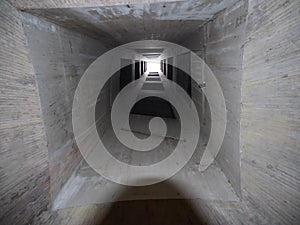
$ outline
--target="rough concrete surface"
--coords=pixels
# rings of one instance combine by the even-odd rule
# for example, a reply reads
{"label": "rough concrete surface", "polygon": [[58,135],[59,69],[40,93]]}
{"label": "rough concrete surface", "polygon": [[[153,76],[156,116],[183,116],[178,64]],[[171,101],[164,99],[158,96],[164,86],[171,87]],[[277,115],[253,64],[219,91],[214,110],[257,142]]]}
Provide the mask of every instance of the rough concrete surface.
{"label": "rough concrete surface", "polygon": [[182,1],[180,0],[127,0],[48,0],[38,1],[30,0],[26,1],[18,0],[9,0],[9,1],[12,5],[18,9],[22,9],[43,8],[68,8],[81,7],[102,6],[103,6],[126,5],[142,3],[150,4],[151,3],[171,2]]}
{"label": "rough concrete surface", "polygon": [[300,160],[299,156],[300,142],[300,122],[299,118],[300,106],[299,96],[300,84],[300,15],[299,11],[300,1],[280,1],[276,0],[268,1],[250,0],[249,5],[243,65],[242,94],[241,130],[242,172],[242,188],[243,198],[258,209],[257,214],[264,215],[268,220],[267,224],[299,224],[300,218]]}
{"label": "rough concrete surface", "polygon": [[191,0],[193,1],[166,2],[164,1],[153,4],[126,4],[107,7],[64,7],[58,6],[53,8],[45,6],[40,9],[26,10],[31,13],[40,16],[60,25],[97,38],[104,42],[116,45],[119,43],[125,43],[136,40],[157,39],[175,42],[179,42],[191,33],[198,29],[205,22],[211,19],[218,12],[235,3],[238,0],[229,0],[199,1]]}
{"label": "rough concrete surface", "polygon": [[[299,156],[300,142],[300,96],[300,2],[296,0],[256,0],[172,1],[142,0],[114,1],[53,0],[37,1],[8,0],[0,2],[0,151],[0,224],[128,224],[133,223],[156,224],[300,224],[300,160]],[[137,193],[126,187],[119,195],[101,196],[101,202],[89,195],[89,200],[77,198],[75,193],[88,193],[90,183],[104,186],[109,183],[98,178],[84,163],[74,172],[80,158],[73,139],[70,110],[74,91],[83,72],[103,51],[119,44],[142,39],[161,39],[180,43],[194,51],[206,61],[217,77],[223,90],[227,106],[228,126],[221,152],[213,166],[206,171],[222,177],[222,183],[207,179],[208,183],[185,188],[197,194],[210,193],[202,199],[180,200],[162,199],[158,200],[126,201]],[[115,76],[106,86],[98,100],[96,118],[101,128],[98,135],[104,135],[107,128],[104,124],[109,118],[110,107],[119,88],[119,77]],[[198,87],[192,86],[192,94],[202,118],[201,122],[209,128],[208,116],[210,112],[205,99]],[[78,191],[73,185],[74,197],[69,192],[69,201],[61,201],[60,209],[51,209],[54,197],[58,195],[64,183],[69,180],[63,190],[67,190],[69,185],[77,181],[74,177],[80,179]],[[176,183],[167,182],[163,190],[169,189],[172,198],[182,190]],[[175,65],[187,59],[183,57],[179,59],[172,59]],[[189,171],[197,177],[205,174],[197,174],[193,166]],[[124,202],[97,204],[118,199]],[[89,189],[95,194],[98,185]],[[106,189],[111,195],[112,185]],[[236,198],[231,186],[240,197]],[[222,192],[222,185],[226,186],[226,191]],[[196,192],[201,187],[201,192]]]}
{"label": "rough concrete surface", "polygon": [[221,86],[226,101],[227,117],[227,127],[223,144],[219,153],[217,160],[224,172],[239,195],[241,194],[240,175],[240,146],[239,142],[240,136],[240,119],[241,97],[242,64],[243,56],[243,48],[246,24],[247,6],[247,1],[240,1],[221,13],[211,22],[206,25],[205,30],[205,58],[206,62],[212,70]]}
{"label": "rough concrete surface", "polygon": [[49,159],[51,188],[51,195],[53,200],[82,158],[77,148],[74,138],[72,124],[72,117],[71,113],[74,93],[81,76],[90,64],[99,56],[109,49],[97,40],[93,39],[81,34],[70,31],[26,13],[22,13],[21,16],[25,33],[28,41],[30,56],[36,76],[39,93],[41,108],[43,115],[44,127],[47,139],[47,143]]}
{"label": "rough concrete surface", "polygon": [[0,105],[0,198],[0,224],[22,224],[29,223],[33,217],[46,210],[50,199],[49,169],[48,164],[48,155],[39,101],[38,91],[33,67],[30,61],[26,38],[22,28],[22,24],[18,15],[18,11],[4,1],[0,1],[0,34],[1,38],[0,51]]}

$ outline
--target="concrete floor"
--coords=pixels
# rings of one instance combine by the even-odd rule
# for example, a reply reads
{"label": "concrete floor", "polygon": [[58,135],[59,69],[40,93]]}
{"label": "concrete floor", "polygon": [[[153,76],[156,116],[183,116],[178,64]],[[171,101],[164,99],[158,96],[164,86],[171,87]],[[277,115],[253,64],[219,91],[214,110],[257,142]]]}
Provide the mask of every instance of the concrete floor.
{"label": "concrete floor", "polygon": [[[198,168],[200,160],[206,145],[206,140],[200,136],[197,150],[196,150],[188,164],[178,173],[170,179],[168,181],[153,185],[141,187],[129,187],[117,184],[106,179],[97,174],[84,160],[63,188],[54,203],[53,208],[60,209],[70,207],[121,201],[149,199],[198,199],[214,201],[240,201],[227,179],[219,167],[215,164],[211,165],[206,171],[200,172]],[[168,156],[175,148],[178,142],[186,140],[180,140],[180,123],[177,119],[165,118],[168,129],[166,137],[159,146],[149,152],[139,152],[131,150],[119,142],[110,124],[101,136],[101,139],[109,150],[111,154],[119,160],[132,165],[149,165],[160,161]],[[147,92],[166,94],[163,88],[167,89],[170,81],[166,80],[161,72],[159,73],[160,80],[153,81],[149,80],[148,72],[138,81],[136,87],[141,89],[141,96]],[[148,122],[153,116],[130,114],[130,123],[133,133],[140,138],[145,138],[150,135],[148,127]],[[160,84],[161,89],[153,88]],[[169,186],[177,187],[175,189]]]}
{"label": "concrete floor", "polygon": [[[239,199],[233,190],[227,179],[220,169],[216,164],[211,165],[205,172],[199,172],[197,168],[197,161],[199,161],[199,152],[196,152],[188,164],[181,171],[166,182],[143,187],[128,187],[114,183],[102,177],[93,170],[87,163],[83,162],[65,185],[53,204],[54,209],[105,203],[130,200],[153,199],[195,199],[223,201],[239,201]],[[125,153],[121,156],[126,159],[130,157],[130,153],[126,153],[126,148],[115,143],[111,147],[111,151],[118,151],[120,154]],[[161,151],[170,150],[167,148],[174,148],[176,141],[173,139],[166,139],[161,146]],[[110,129],[105,132],[103,138],[111,138],[112,134],[112,130]],[[171,184],[177,187],[177,192],[167,187]],[[130,190],[125,196],[123,193],[129,190]],[[133,161],[138,159],[131,157]],[[158,157],[156,155],[152,157]]]}
{"label": "concrete floor", "polygon": [[[244,203],[240,202],[205,201],[198,199],[194,200],[172,199],[166,200],[153,200],[131,201],[125,201],[119,202],[66,208],[62,209],[45,211],[33,221],[32,225],[49,224],[55,225],[68,224],[78,224],[101,225],[108,224],[129,225],[161,225],[165,224],[180,225],[187,224],[192,225],[213,224],[261,224],[253,222],[253,211],[249,210]],[[176,191],[176,188],[170,185],[169,188]],[[259,218],[262,222],[265,218]],[[126,191],[123,195],[128,195]],[[225,217],[226,213],[229,217]],[[237,208],[239,210],[233,210]]]}

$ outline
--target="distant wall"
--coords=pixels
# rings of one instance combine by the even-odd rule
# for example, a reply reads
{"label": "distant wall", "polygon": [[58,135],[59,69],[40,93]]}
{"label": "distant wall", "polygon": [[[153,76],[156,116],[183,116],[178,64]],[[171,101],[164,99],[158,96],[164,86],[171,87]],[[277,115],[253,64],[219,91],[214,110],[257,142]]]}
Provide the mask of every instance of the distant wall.
{"label": "distant wall", "polygon": [[300,141],[300,122],[299,118],[300,106],[300,98],[299,94],[300,86],[300,5],[300,1],[260,0],[250,0],[249,5],[244,56],[244,68],[242,86],[241,140],[242,160],[242,182],[243,198],[253,206],[257,215],[266,219],[265,224],[299,224],[300,218],[300,191],[299,187],[300,181],[300,163],[299,159]]}
{"label": "distant wall", "polygon": [[[61,27],[26,13],[22,13],[22,19],[24,28],[28,41],[31,59],[33,64],[39,90],[40,100],[45,128],[50,164],[51,190],[52,200],[55,198],[62,186],[69,177],[80,160],[81,156],[77,148],[74,138],[72,124],[72,105],[74,93],[80,78],[88,67],[94,60],[109,48],[102,45],[99,41]],[[106,113],[108,105],[103,104],[101,112]],[[101,100],[105,97],[109,103],[109,94],[105,94]]]}
{"label": "distant wall", "polygon": [[24,224],[31,223],[32,218],[46,209],[50,198],[49,191],[49,178],[48,157],[44,130],[42,121],[36,80],[32,65],[30,62],[26,39],[17,11],[4,1],[0,1],[0,78],[0,167],[0,224]]}

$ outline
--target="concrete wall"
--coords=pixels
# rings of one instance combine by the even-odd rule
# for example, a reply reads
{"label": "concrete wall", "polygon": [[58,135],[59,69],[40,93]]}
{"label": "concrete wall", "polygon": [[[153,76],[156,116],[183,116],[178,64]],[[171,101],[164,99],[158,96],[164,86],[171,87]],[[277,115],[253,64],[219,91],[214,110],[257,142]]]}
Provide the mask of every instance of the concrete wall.
{"label": "concrete wall", "polygon": [[189,36],[181,45],[189,49],[195,53],[204,60],[205,58],[205,54],[204,37],[204,27],[201,27],[193,33],[189,35]]}
{"label": "concrete wall", "polygon": [[215,75],[221,87],[226,101],[227,117],[227,128],[222,146],[216,160],[219,164],[235,190],[239,195],[241,190],[240,169],[240,119],[241,97],[242,64],[243,52],[243,48],[247,10],[247,1],[242,0],[224,11],[218,14],[215,19],[208,23],[204,28],[205,60]]}
{"label": "concrete wall", "polygon": [[[204,58],[217,77],[223,90],[227,105],[228,113],[228,130],[218,160],[228,178],[237,192],[241,189],[243,204],[232,205],[231,212],[221,209],[221,213],[226,215],[226,223],[263,224],[296,224],[300,222],[299,177],[300,164],[298,155],[300,147],[300,124],[299,119],[300,103],[299,99],[300,81],[300,40],[299,36],[300,30],[299,1],[286,1],[274,0],[268,1],[257,0],[241,1],[234,6],[218,14],[215,19],[208,23],[205,27],[204,40],[196,34],[182,44],[196,52],[201,52],[201,44],[205,42]],[[231,217],[235,222],[229,222]],[[241,162],[239,158],[241,150]],[[241,134],[239,139],[239,129]],[[241,163],[241,173],[239,168]]]}
{"label": "concrete wall", "polygon": [[[201,130],[200,130],[202,138],[207,142],[210,134],[211,124],[211,115],[209,105],[204,93],[203,94],[202,90],[196,82],[192,82],[192,91],[191,89],[192,94],[191,95],[197,109],[200,120],[201,126]],[[204,40],[204,33],[205,27],[202,27],[198,29],[198,30],[191,34],[189,38],[184,41],[181,45],[184,46],[192,51],[196,54],[203,60],[205,61],[206,58]],[[205,82],[205,78],[201,76],[202,82]]]}
{"label": "concrete wall", "polygon": [[[216,77],[222,89],[225,98],[227,111],[227,128],[222,146],[216,160],[239,196],[241,193],[240,165],[240,119],[241,97],[242,66],[243,56],[243,47],[245,35],[247,8],[247,1],[242,0],[216,15],[215,18],[202,27],[181,44],[190,49],[205,61]],[[210,111],[208,102],[197,85],[192,85],[192,96],[199,112],[204,137],[209,136],[210,130]]]}
{"label": "concrete wall", "polygon": [[17,11],[4,1],[0,1],[0,75],[0,152],[0,224],[25,224],[30,223],[32,218],[47,209],[47,205],[50,199],[49,190],[49,174],[47,150],[39,102],[39,98],[33,68],[30,62],[26,39]]}
{"label": "concrete wall", "polygon": [[[189,84],[190,81],[188,76],[182,71],[176,68],[182,68],[183,68],[187,71],[190,71],[191,69],[191,57],[190,52],[185,52],[187,53],[184,53],[175,57],[174,58],[176,67],[175,72],[173,75],[173,79],[177,84],[181,85],[182,88],[186,90],[187,93]],[[167,74],[167,70],[166,68],[166,72]]]}
{"label": "concrete wall", "polygon": [[244,67],[242,87],[241,139],[242,159],[242,182],[243,198],[251,204],[255,210],[256,215],[266,218],[265,224],[299,224],[300,218],[300,192],[299,188],[300,180],[300,163],[299,159],[300,139],[300,124],[299,120],[300,104],[299,98],[300,82],[300,19],[299,13],[300,1],[288,1],[272,0],[268,1],[258,0],[249,0],[249,7],[244,55]]}
{"label": "concrete wall", "polygon": [[[108,49],[98,41],[81,34],[66,29],[26,13],[22,13],[22,18],[24,29],[29,43],[30,54],[37,80],[43,117],[47,139],[47,143],[49,155],[52,200],[54,199],[81,159],[80,155],[74,140],[72,124],[72,117],[71,112],[72,108],[73,96],[80,78],[88,66],[99,56]],[[109,105],[105,106],[101,112],[105,113]],[[103,98],[107,98],[109,103],[109,96],[107,93]]]}

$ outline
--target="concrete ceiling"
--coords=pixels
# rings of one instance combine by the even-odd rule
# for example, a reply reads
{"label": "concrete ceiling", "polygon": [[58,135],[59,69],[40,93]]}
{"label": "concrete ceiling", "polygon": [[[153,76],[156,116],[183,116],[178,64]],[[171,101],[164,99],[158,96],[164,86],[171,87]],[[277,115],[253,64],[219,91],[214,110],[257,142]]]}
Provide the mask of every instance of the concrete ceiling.
{"label": "concrete ceiling", "polygon": [[24,10],[27,9],[40,9],[45,8],[43,9],[58,8],[68,8],[89,7],[108,6],[123,5],[132,4],[147,3],[145,4],[155,3],[166,2],[170,2],[183,1],[181,0],[8,0],[12,5],[18,9]]}
{"label": "concrete ceiling", "polygon": [[91,36],[113,46],[137,40],[156,39],[180,43],[186,39],[191,34],[199,29],[204,23],[213,18],[215,14],[237,2],[238,0],[192,0],[186,1],[165,2],[148,4],[143,3],[122,5],[72,8],[27,9],[25,11],[34,15],[45,18],[57,24]]}

